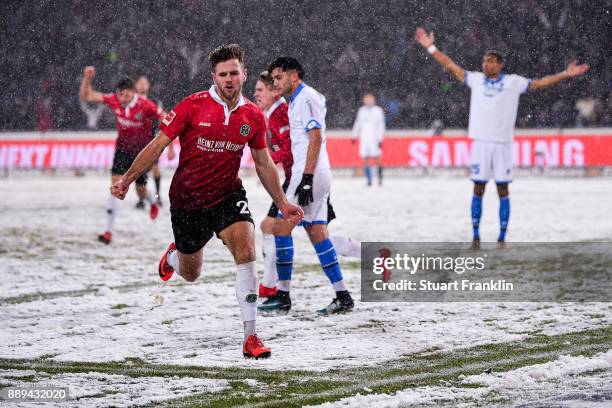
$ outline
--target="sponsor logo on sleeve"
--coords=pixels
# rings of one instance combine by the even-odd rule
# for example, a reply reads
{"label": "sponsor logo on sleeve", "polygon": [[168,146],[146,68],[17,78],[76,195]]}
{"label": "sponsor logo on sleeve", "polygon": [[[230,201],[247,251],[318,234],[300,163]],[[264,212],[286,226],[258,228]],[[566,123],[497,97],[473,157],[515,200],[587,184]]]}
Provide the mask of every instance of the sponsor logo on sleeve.
{"label": "sponsor logo on sleeve", "polygon": [[172,110],[161,122],[167,126],[171,124],[176,115],[176,113]]}

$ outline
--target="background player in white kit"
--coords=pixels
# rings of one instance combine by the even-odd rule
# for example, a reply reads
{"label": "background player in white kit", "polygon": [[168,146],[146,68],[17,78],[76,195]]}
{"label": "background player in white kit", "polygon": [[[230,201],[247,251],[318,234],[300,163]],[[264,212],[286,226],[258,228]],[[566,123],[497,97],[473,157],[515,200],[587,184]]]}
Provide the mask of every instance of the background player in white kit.
{"label": "background player in white kit", "polygon": [[500,221],[499,246],[504,245],[510,212],[508,183],[512,182],[512,169],[513,165],[512,144],[520,94],[538,89],[552,86],[565,79],[585,74],[590,67],[586,64],[577,65],[576,61],[570,62],[565,70],[559,73],[532,80],[518,75],[502,73],[503,57],[498,51],[486,51],[483,57],[482,72],[466,71],[434,46],[434,32],[428,33],[422,28],[417,28],[415,40],[431,54],[433,58],[456,78],[471,88],[471,92],[468,135],[474,140],[472,147],[471,178],[475,182],[471,208],[473,231],[473,247],[479,247],[480,243],[479,225],[482,212],[482,199],[488,179],[494,176],[500,200],[499,215]]}
{"label": "background player in white kit", "polygon": [[363,159],[364,173],[366,177],[368,186],[372,186],[372,177],[371,162],[374,162],[378,170],[378,177],[379,185],[382,185],[383,169],[381,163],[381,151],[385,128],[385,117],[383,109],[376,105],[376,99],[373,94],[368,93],[363,96],[363,106],[359,108],[356,119],[353,126],[352,132],[353,144],[359,137],[359,155]]}
{"label": "background player in white kit", "polygon": [[[293,158],[292,175],[287,191],[287,197],[290,203],[298,203],[304,210],[304,217],[302,223],[318,255],[322,268],[333,286],[336,296],[329,305],[318,311],[323,314],[348,312],[354,308],[354,302],[345,286],[334,246],[327,231],[328,209],[327,201],[330,193],[331,181],[331,169],[326,149],[325,132],[326,101],[324,96],[303,82],[304,71],[300,63],[293,57],[279,57],[268,68],[274,80],[275,87],[284,94],[290,95],[288,112],[290,128],[291,150]],[[278,281],[277,285],[278,289],[279,310],[288,311],[291,307],[289,292],[293,261],[293,242],[291,233],[295,225],[282,221],[277,223],[275,230]]]}

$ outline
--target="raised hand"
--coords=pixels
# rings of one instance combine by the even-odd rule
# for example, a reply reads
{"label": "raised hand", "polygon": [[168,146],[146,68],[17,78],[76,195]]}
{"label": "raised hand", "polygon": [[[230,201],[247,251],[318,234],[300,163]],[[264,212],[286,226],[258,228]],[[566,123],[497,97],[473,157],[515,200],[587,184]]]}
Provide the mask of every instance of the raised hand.
{"label": "raised hand", "polygon": [[422,47],[427,48],[433,44],[434,44],[434,34],[432,30],[429,34],[428,34],[424,28],[420,27],[418,27],[416,31],[416,40]]}
{"label": "raised hand", "polygon": [[93,66],[86,66],[84,70],[84,77],[90,79],[94,77],[95,75],[95,67]]}
{"label": "raised hand", "polygon": [[586,73],[589,69],[590,68],[588,64],[577,64],[577,60],[572,60],[568,65],[566,69],[566,72],[569,77],[573,77],[582,75]]}

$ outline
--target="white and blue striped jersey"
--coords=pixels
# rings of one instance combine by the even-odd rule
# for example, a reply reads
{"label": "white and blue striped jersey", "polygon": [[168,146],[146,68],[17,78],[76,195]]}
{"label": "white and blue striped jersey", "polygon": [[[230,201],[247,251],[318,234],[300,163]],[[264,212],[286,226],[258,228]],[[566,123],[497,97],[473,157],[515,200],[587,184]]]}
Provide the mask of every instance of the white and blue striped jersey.
{"label": "white and blue striped jersey", "polygon": [[289,106],[288,112],[290,128],[291,148],[294,162],[292,169],[292,174],[301,176],[304,171],[309,142],[308,131],[314,129],[321,129],[322,137],[322,143],[315,171],[331,168],[326,148],[326,139],[325,135],[326,127],[325,119],[326,115],[326,100],[324,96],[308,85],[301,83],[291,96]]}
{"label": "white and blue striped jersey", "polygon": [[507,143],[512,142],[517,114],[520,95],[529,91],[531,80],[521,76],[501,74],[498,79],[494,80],[489,79],[481,72],[466,71],[464,82],[471,90],[468,133],[471,138],[490,142]]}

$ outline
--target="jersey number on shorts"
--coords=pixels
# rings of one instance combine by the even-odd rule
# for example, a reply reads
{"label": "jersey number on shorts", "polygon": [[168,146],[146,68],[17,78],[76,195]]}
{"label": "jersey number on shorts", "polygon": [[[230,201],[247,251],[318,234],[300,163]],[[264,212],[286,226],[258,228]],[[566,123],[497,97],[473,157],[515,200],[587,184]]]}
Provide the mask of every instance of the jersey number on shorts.
{"label": "jersey number on shorts", "polygon": [[237,206],[242,206],[240,212],[240,214],[250,214],[249,210],[248,209],[248,204],[246,201],[242,200],[236,203]]}

